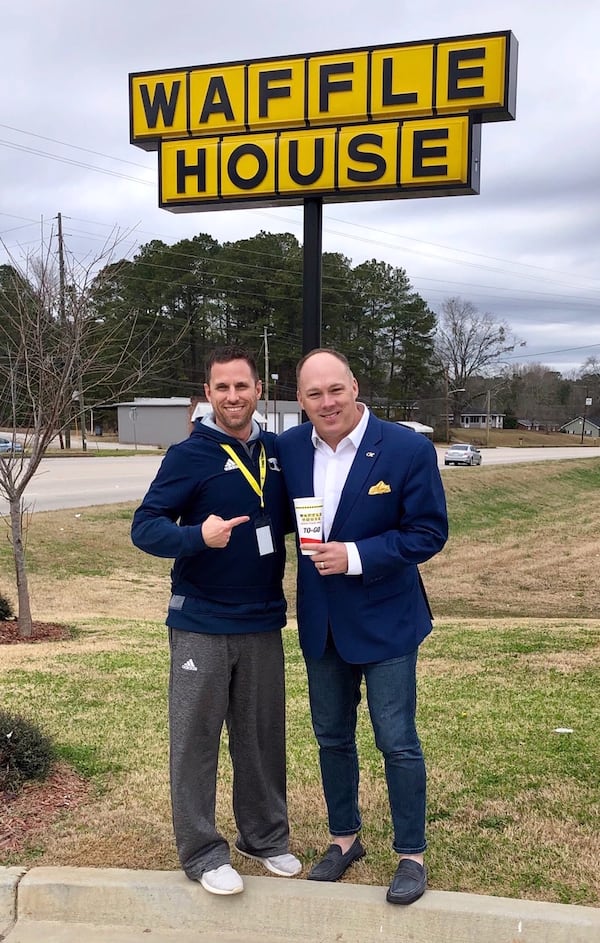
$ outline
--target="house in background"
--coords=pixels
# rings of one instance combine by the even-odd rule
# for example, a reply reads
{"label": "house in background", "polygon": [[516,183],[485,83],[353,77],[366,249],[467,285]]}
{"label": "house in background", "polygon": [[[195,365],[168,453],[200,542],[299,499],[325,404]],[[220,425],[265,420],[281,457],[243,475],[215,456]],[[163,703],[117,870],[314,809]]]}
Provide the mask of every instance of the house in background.
{"label": "house in background", "polygon": [[582,436],[582,431],[584,436],[594,438],[600,436],[600,417],[585,417],[579,416],[562,425],[558,431],[566,434]]}
{"label": "house in background", "polygon": [[560,423],[553,421],[543,421],[523,419],[517,419],[517,428],[525,431],[536,432],[542,432],[547,433],[560,431]]}
{"label": "house in background", "polygon": [[490,429],[503,429],[504,415],[490,411],[489,415],[485,412],[463,412],[460,418],[460,427],[467,429],[477,428],[478,429],[484,429],[488,428],[488,420]]}

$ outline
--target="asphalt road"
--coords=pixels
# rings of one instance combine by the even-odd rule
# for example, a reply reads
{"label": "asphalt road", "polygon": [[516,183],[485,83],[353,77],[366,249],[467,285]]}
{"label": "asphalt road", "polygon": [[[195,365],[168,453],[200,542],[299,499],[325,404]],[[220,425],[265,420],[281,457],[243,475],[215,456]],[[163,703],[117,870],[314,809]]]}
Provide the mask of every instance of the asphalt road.
{"label": "asphalt road", "polygon": [[[482,458],[482,465],[510,464],[585,457],[600,457],[600,447],[584,447],[572,446],[574,447],[501,448],[489,449],[481,448]],[[444,448],[437,448],[439,466],[444,467]],[[458,466],[448,466],[449,470]]]}
{"label": "asphalt road", "polygon": [[[120,457],[84,457],[44,459],[26,491],[25,502],[29,510],[36,511],[83,507],[94,505],[138,501],[142,498],[159,467],[163,456],[139,454],[134,456]],[[600,457],[600,447],[512,448],[482,449],[483,465],[545,461],[581,457]],[[0,515],[8,513],[8,503],[0,496]],[[444,467],[444,448],[437,448],[439,467]],[[456,466],[449,466],[445,472],[452,474]],[[477,475],[479,468],[475,467],[468,471]]]}
{"label": "asphalt road", "polygon": [[[162,460],[162,455],[139,455],[127,457],[83,457],[43,459],[25,494],[25,504],[29,510],[37,511],[134,501],[141,499],[155,475]],[[6,514],[8,506],[4,498],[0,497],[0,514]]]}

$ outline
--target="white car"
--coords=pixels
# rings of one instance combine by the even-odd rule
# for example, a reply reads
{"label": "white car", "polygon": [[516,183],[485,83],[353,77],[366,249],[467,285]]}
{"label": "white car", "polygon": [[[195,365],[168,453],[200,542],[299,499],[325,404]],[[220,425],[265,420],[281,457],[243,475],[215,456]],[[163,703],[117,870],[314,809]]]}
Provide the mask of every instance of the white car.
{"label": "white car", "polygon": [[444,459],[444,464],[447,465],[453,464],[458,465],[480,465],[482,461],[482,456],[480,450],[473,445],[469,444],[454,444],[445,452]]}
{"label": "white car", "polygon": [[23,452],[23,446],[19,441],[2,437],[0,437],[0,453],[8,453]]}

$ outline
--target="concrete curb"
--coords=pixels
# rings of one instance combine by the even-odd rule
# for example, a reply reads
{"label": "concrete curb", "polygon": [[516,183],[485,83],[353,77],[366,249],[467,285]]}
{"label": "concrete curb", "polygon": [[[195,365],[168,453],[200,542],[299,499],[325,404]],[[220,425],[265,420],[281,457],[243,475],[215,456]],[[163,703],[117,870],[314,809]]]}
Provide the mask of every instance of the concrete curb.
{"label": "concrete curb", "polygon": [[17,888],[20,880],[26,872],[26,869],[21,867],[4,867],[0,866],[0,940],[17,918],[16,908],[17,894]]}
{"label": "concrete curb", "polygon": [[[4,924],[7,943],[38,939],[55,940],[86,939],[85,928],[89,939],[142,939],[181,939],[202,933],[202,939],[284,941],[288,943],[404,943],[575,943],[597,943],[600,938],[600,909],[595,908],[435,891],[429,891],[423,898],[406,909],[385,902],[385,888],[346,884],[330,884],[265,877],[244,877],[245,893],[229,897],[214,897],[179,872],[56,867],[30,869],[0,868],[0,934]],[[113,928],[112,936],[98,935],[102,928]],[[55,935],[49,935],[48,928],[55,927]]]}

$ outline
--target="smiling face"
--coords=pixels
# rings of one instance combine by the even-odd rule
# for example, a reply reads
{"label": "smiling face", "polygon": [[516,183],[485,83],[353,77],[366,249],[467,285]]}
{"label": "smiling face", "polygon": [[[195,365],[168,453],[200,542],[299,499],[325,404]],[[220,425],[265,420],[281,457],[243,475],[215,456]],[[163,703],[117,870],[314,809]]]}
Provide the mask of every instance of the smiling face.
{"label": "smiling face", "polygon": [[360,421],[361,413],[357,405],[358,387],[357,381],[344,363],[331,353],[322,351],[310,356],[302,365],[298,379],[297,398],[320,438],[335,450],[340,441],[348,435]]}
{"label": "smiling face", "polygon": [[249,364],[245,360],[237,359],[224,363],[213,363],[210,373],[209,382],[204,385],[205,394],[213,409],[215,423],[223,431],[233,437],[245,440],[249,437],[252,427],[252,417],[262,390],[262,383],[255,378]]}

